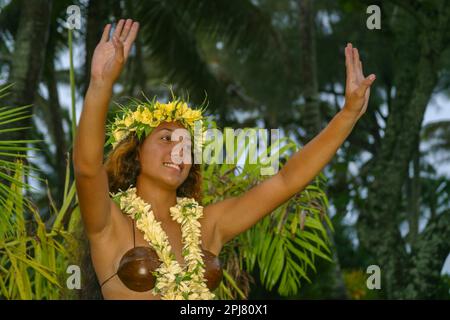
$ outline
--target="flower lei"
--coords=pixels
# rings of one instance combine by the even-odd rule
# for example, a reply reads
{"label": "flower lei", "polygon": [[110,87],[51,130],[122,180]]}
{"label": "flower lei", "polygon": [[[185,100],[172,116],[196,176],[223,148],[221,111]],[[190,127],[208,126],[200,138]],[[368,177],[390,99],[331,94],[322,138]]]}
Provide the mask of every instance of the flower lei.
{"label": "flower lei", "polygon": [[136,227],[143,232],[145,238],[156,252],[162,263],[155,271],[156,282],[152,292],[154,294],[160,294],[163,300],[194,300],[199,299],[203,300],[212,299],[216,296],[208,288],[204,277],[205,267],[202,257],[200,224],[198,220],[203,214],[203,207],[198,204],[193,198],[177,197],[177,204],[169,209],[172,219],[181,224],[182,231],[183,247],[182,254],[186,263],[184,268],[182,268],[171,251],[171,247],[169,243],[168,238],[161,226],[161,222],[156,220],[150,205],[137,195],[135,187],[130,187],[127,191],[123,191],[112,195],[115,200],[120,199],[119,203],[122,210],[136,220]]}
{"label": "flower lei", "polygon": [[199,109],[191,109],[185,101],[174,98],[174,100],[167,103],[162,103],[153,99],[154,100],[141,101],[133,98],[130,105],[126,106],[118,104],[122,112],[119,114],[109,126],[108,134],[109,138],[106,144],[112,144],[113,149],[132,132],[136,132],[139,139],[143,136],[148,136],[154,128],[158,126],[161,122],[168,121],[166,122],[179,121],[190,133],[194,137],[194,130],[198,124],[199,132],[199,137],[203,138],[206,125],[206,118],[202,115],[206,107],[203,103]]}

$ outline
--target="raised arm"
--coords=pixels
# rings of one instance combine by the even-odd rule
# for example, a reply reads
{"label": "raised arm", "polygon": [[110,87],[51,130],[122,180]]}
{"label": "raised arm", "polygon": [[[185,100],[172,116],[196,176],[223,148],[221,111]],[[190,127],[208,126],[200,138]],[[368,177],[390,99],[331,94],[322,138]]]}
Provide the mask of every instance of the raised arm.
{"label": "raised arm", "polygon": [[111,40],[109,35],[111,28],[109,24],[104,28],[103,35],[94,52],[91,67],[91,80],[86,94],[74,144],[73,160],[78,198],[85,227],[88,235],[92,235],[102,232],[110,223],[110,203],[108,181],[107,175],[103,165],[103,152],[105,137],[105,129],[108,106],[111,98],[113,85],[118,78],[126,61],[131,47],[136,37],[138,29],[138,24],[130,19],[126,21],[119,20]]}
{"label": "raised arm", "polygon": [[345,50],[347,74],[345,104],[343,108],[317,136],[291,157],[285,165],[277,174],[254,187],[241,196],[227,199],[205,207],[205,211],[214,221],[223,245],[227,242],[256,223],[262,218],[286,201],[296,193],[304,189],[332,158],[350,133],[358,119],[363,115],[367,107],[370,91],[370,87],[375,79],[374,74],[366,78],[363,75],[362,66],[357,49],[348,44]]}

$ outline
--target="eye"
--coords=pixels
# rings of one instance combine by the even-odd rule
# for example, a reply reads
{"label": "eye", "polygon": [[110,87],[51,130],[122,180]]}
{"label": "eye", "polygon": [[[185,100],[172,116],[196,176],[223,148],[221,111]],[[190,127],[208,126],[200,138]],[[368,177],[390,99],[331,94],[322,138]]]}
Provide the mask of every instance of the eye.
{"label": "eye", "polygon": [[161,137],[161,139],[167,141],[171,141],[171,136],[169,135],[165,135]]}

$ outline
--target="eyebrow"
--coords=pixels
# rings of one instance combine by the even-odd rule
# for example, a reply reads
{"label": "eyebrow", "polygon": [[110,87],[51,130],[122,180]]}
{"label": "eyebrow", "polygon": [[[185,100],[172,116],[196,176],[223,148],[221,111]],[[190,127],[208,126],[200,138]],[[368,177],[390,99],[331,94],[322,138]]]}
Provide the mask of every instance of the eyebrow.
{"label": "eyebrow", "polygon": [[159,131],[166,130],[171,132],[174,130],[166,128],[165,128],[161,128],[156,131]]}

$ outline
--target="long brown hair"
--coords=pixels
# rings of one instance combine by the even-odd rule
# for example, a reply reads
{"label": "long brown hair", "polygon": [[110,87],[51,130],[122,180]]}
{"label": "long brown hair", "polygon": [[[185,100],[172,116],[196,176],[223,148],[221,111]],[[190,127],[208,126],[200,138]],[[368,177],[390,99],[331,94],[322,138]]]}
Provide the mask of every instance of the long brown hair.
{"label": "long brown hair", "polygon": [[[120,190],[124,191],[128,189],[131,185],[136,186],[136,180],[140,172],[140,164],[137,157],[139,148],[142,144],[144,140],[139,140],[133,131],[113,149],[107,156],[104,164],[107,172],[110,192],[114,193]],[[83,234],[81,238],[81,267],[83,271],[83,283],[80,295],[80,299],[103,299],[101,289],[92,262],[89,245],[83,227]],[[202,183],[201,178],[201,169],[199,164],[192,164],[188,177],[177,190],[177,196],[194,198],[200,205],[202,200],[201,187]]]}
{"label": "long brown hair", "polygon": [[[132,132],[113,149],[109,154],[105,163],[105,167],[108,175],[110,192],[116,193],[120,190],[126,190],[131,185],[136,186],[136,180],[140,172],[140,163],[137,159],[139,147],[143,144],[143,140],[139,140],[134,132]],[[197,202],[201,203],[201,181],[200,164],[193,164],[187,178],[177,190],[177,196],[194,198]]]}

